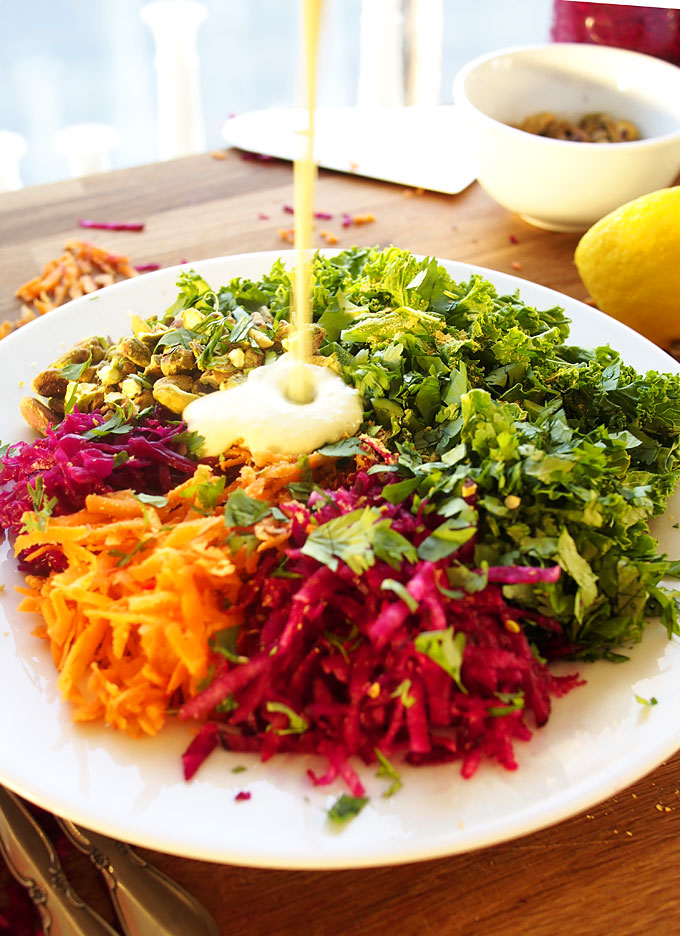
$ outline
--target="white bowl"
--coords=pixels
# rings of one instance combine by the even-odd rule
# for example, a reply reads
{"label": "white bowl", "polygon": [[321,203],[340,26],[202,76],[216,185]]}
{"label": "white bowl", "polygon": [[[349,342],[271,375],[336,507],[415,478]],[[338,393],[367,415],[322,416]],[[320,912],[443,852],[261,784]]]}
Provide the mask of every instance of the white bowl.
{"label": "white bowl", "polygon": [[[680,68],[645,54],[611,47],[571,43],[551,43],[496,51],[473,60],[459,71],[453,82],[453,97],[467,122],[473,142],[479,183],[497,202],[536,226],[559,231],[581,231],[615,208],[643,194],[670,185],[680,169]],[[639,128],[641,140],[614,144],[591,144],[553,139],[524,132],[510,126],[539,111],[551,111],[572,120],[591,112],[604,112],[616,118],[630,120]]]}

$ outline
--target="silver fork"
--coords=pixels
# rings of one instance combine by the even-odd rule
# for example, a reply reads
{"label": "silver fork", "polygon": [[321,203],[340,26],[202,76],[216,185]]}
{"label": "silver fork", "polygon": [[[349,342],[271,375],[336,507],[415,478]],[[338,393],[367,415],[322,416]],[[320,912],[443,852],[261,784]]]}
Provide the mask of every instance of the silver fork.
{"label": "silver fork", "polygon": [[125,936],[219,936],[216,924],[202,904],[159,870],[145,861],[128,846],[105,836],[80,827],[68,820],[57,818],[61,828],[74,845],[87,855],[102,874]]}
{"label": "silver fork", "polygon": [[[124,936],[219,936],[216,924],[203,905],[172,880],[144,860],[125,844],[80,827],[70,821],[56,817],[61,828],[74,845],[86,854],[103,875]],[[13,875],[28,891],[41,916],[44,936],[121,936],[113,928],[75,894],[66,878],[52,843],[19,797],[0,786],[0,851]]]}
{"label": "silver fork", "polygon": [[20,799],[0,786],[0,851],[10,871],[19,883],[26,888],[40,915],[44,936],[121,936],[75,894],[64,875],[61,865],[52,844]]}

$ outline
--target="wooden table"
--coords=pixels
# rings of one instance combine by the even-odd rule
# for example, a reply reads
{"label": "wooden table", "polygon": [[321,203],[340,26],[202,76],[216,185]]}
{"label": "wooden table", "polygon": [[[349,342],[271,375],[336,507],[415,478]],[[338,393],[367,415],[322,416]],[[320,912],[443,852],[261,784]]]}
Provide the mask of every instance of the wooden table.
{"label": "wooden table", "polygon": [[[680,860],[680,758],[678,754],[645,779],[589,811],[544,831],[478,852],[418,864],[361,871],[313,872],[256,870],[198,862],[150,852],[142,853],[199,897],[215,916],[223,936],[498,936],[670,936],[680,932],[675,891],[675,862]],[[18,314],[12,292],[70,239],[83,237],[130,256],[135,263],[157,262],[164,266],[213,256],[285,247],[279,231],[292,223],[282,206],[292,202],[292,173],[286,163],[246,161],[232,151],[224,161],[200,156],[9,193],[0,197],[0,320]],[[323,172],[320,179],[316,206],[335,215],[333,220],[319,222],[318,245],[322,228],[338,236],[340,246],[395,243],[416,252],[475,263],[530,279],[580,299],[586,298],[572,259],[578,236],[542,232],[497,207],[475,184],[458,196],[421,193],[355,177]],[[112,920],[102,884],[85,858],[71,852],[65,857],[66,872],[82,896]],[[78,217],[147,222],[143,234],[83,231],[76,226]],[[342,229],[339,213],[374,214],[373,224]]]}

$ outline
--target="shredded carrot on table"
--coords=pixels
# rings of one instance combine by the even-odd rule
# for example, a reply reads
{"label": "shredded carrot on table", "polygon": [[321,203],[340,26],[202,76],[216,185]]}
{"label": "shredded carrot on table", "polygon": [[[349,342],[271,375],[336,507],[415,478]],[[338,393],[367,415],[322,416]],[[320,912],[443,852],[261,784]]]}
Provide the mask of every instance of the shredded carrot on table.
{"label": "shredded carrot on table", "polygon": [[[260,469],[244,464],[237,478],[220,494],[215,513],[205,516],[197,500],[197,485],[214,477],[209,466],[199,465],[194,476],[168,493],[166,505],[157,507],[140,502],[131,491],[88,496],[84,509],[71,515],[48,518],[44,530],[33,529],[16,538],[15,553],[29,556],[56,544],[67,560],[66,569],[44,578],[29,576],[20,609],[41,614],[44,623],[35,632],[49,641],[62,696],[74,704],[74,721],[104,719],[107,724],[136,736],[157,733],[164,724],[168,707],[196,695],[209,670],[211,636],[217,631],[241,624],[240,612],[234,608],[243,584],[255,571],[264,552],[285,548],[291,525],[266,517],[253,527],[260,544],[250,555],[244,547],[233,553],[226,542],[234,530],[224,524],[223,507],[231,491],[241,487],[249,497],[276,502],[282,499],[286,485],[301,478],[301,469],[295,462],[281,461]],[[322,456],[311,457],[312,468],[324,462]]]}
{"label": "shredded carrot on table", "polygon": [[17,289],[15,295],[25,303],[19,319],[15,322],[7,320],[0,324],[0,339],[22,325],[66,302],[110,285],[118,278],[139,275],[126,256],[113,254],[101,247],[82,241],[74,240],[67,243],[63,254],[45,264],[41,274],[28,281]]}

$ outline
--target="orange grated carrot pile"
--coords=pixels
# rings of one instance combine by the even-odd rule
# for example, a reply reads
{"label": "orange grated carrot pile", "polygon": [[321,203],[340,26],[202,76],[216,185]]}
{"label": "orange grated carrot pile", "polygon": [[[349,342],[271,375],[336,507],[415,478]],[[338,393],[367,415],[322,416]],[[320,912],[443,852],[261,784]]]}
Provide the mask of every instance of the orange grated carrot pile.
{"label": "orange grated carrot pile", "polygon": [[[131,491],[88,496],[84,510],[69,515],[49,518],[44,530],[34,529],[17,537],[15,554],[28,550],[31,557],[57,544],[67,559],[67,569],[44,578],[29,575],[20,610],[40,613],[44,622],[34,632],[49,641],[62,696],[73,703],[75,721],[105,720],[107,724],[135,736],[155,734],[163,727],[169,705],[193,697],[208,673],[210,655],[209,640],[214,632],[241,624],[239,611],[232,610],[244,581],[254,574],[264,551],[285,548],[290,526],[267,516],[253,527],[260,544],[250,555],[244,547],[234,554],[226,542],[233,530],[224,525],[223,506],[230,493],[239,486],[251,497],[276,502],[282,499],[285,485],[302,477],[297,463],[284,461],[261,468],[244,465],[235,481],[223,490],[215,512],[207,517],[196,503],[196,485],[214,477],[209,466],[199,465],[193,477],[168,493],[166,506],[156,507],[140,502]],[[322,456],[311,457],[311,468],[324,463]]]}
{"label": "orange grated carrot pile", "polygon": [[15,295],[25,303],[17,322],[3,321],[0,325],[0,339],[19,327],[69,300],[75,299],[111,284],[119,277],[128,278],[139,275],[126,256],[113,254],[103,248],[83,241],[74,240],[67,243],[61,256],[49,261],[44,267],[41,274],[25,283],[17,289]]}

